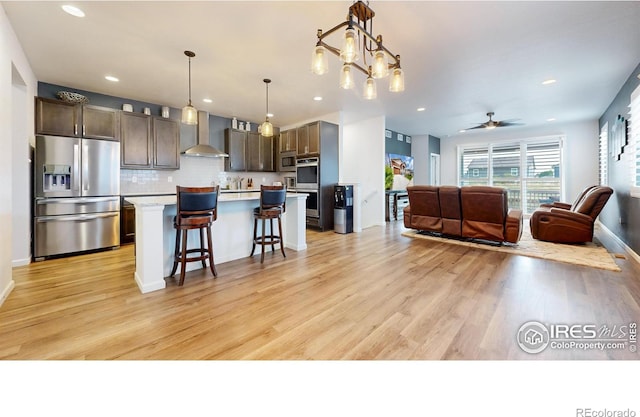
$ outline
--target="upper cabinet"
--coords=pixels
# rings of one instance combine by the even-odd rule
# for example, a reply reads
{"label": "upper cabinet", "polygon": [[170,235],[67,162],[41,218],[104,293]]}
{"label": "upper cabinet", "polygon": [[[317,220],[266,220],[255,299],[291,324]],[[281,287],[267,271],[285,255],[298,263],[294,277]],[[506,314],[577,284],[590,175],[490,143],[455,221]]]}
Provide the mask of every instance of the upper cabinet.
{"label": "upper cabinet", "polygon": [[297,152],[297,130],[295,129],[285,131],[281,132],[279,136],[279,152],[292,152],[290,151]]}
{"label": "upper cabinet", "polygon": [[135,169],[179,169],[179,127],[177,122],[170,119],[154,117],[138,113],[122,112],[121,117],[121,167]]}
{"label": "upper cabinet", "polygon": [[297,156],[305,156],[318,155],[320,152],[320,122],[316,122],[299,127],[296,129],[297,133]]}
{"label": "upper cabinet", "polygon": [[274,137],[266,137],[254,132],[247,132],[247,160],[248,164],[247,169],[249,171],[266,172],[271,172],[275,171],[274,158]]}
{"label": "upper cabinet", "polygon": [[230,171],[275,172],[275,142],[274,137],[265,137],[255,132],[249,132],[241,130],[231,129],[225,129],[225,152],[230,155],[225,161],[225,170]]}
{"label": "upper cabinet", "polygon": [[36,97],[35,128],[36,134],[91,138],[113,140],[119,140],[119,110],[96,106],[67,103],[59,100]]}

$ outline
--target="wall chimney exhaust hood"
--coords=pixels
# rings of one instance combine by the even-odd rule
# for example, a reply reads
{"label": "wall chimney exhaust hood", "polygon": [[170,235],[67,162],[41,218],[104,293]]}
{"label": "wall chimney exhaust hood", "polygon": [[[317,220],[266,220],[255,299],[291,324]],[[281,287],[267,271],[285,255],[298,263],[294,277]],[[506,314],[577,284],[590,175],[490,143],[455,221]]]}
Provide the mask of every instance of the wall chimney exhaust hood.
{"label": "wall chimney exhaust hood", "polygon": [[227,157],[229,155],[209,145],[209,113],[205,111],[198,111],[197,136],[197,140],[198,144],[187,149],[180,154],[187,156],[218,158]]}

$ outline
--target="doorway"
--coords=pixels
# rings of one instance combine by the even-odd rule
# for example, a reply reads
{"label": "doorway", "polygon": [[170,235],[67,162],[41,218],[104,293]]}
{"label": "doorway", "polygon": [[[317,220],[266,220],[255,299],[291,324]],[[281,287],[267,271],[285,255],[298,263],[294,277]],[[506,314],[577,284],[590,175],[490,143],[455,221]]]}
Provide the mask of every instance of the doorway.
{"label": "doorway", "polygon": [[431,153],[430,156],[430,178],[429,176],[430,184],[428,185],[436,186],[440,186],[440,154]]}

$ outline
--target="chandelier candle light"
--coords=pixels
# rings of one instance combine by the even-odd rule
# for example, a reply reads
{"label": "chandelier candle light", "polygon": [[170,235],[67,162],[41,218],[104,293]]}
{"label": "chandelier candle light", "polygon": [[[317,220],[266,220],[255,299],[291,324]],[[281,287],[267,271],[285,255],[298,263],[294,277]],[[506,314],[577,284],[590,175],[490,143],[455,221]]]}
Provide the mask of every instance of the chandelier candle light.
{"label": "chandelier candle light", "polygon": [[269,104],[268,95],[268,86],[271,81],[270,79],[262,79],[266,85],[266,120],[262,123],[260,131],[262,136],[267,137],[272,137],[274,133],[273,130],[273,126],[269,120],[269,115],[268,102]]}
{"label": "chandelier candle light", "polygon": [[[367,77],[364,86],[364,99],[376,99],[376,80],[390,75],[389,92],[404,92],[404,74],[400,65],[400,55],[394,54],[383,45],[381,35],[373,36],[372,31],[374,11],[361,1],[357,1],[349,7],[349,13],[346,21],[339,24],[326,32],[318,29],[317,34],[318,40],[312,55],[312,72],[318,75],[322,75],[328,72],[328,51],[341,58],[342,64],[340,80],[340,87],[344,89],[352,89],[354,85],[353,74],[354,68],[364,73]],[[331,34],[346,26],[341,49],[328,45],[324,40]],[[363,65],[356,63],[360,57],[362,55]]]}
{"label": "chandelier candle light", "polygon": [[191,96],[191,58],[195,57],[195,53],[191,51],[184,51],[184,54],[188,57],[189,61],[189,99],[188,103],[182,110],[182,115],[181,120],[183,124],[193,125],[197,124],[197,109],[192,105]]}

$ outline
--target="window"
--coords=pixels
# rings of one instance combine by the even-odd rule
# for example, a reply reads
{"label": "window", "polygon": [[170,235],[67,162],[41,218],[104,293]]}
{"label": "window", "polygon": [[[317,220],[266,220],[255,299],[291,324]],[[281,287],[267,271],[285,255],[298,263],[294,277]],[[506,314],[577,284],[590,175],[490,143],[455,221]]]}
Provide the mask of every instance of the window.
{"label": "window", "polygon": [[458,148],[459,156],[459,186],[480,185],[489,185],[502,187],[508,190],[508,200],[510,208],[521,209],[526,213],[532,213],[540,204],[560,200],[561,194],[562,150],[562,137],[554,137],[519,141],[515,143],[491,144],[479,147],[462,147]]}
{"label": "window", "polygon": [[631,95],[630,104],[630,119],[628,136],[629,134],[630,162],[629,160],[631,182],[630,193],[632,197],[640,198],[640,87],[637,87]]}
{"label": "window", "polygon": [[459,155],[460,166],[459,171],[460,185],[489,185],[488,172],[488,147],[480,147],[478,148],[468,148],[462,149]]}
{"label": "window", "polygon": [[599,141],[599,185],[607,185],[608,153],[608,122],[603,125],[603,126],[600,132]]}

